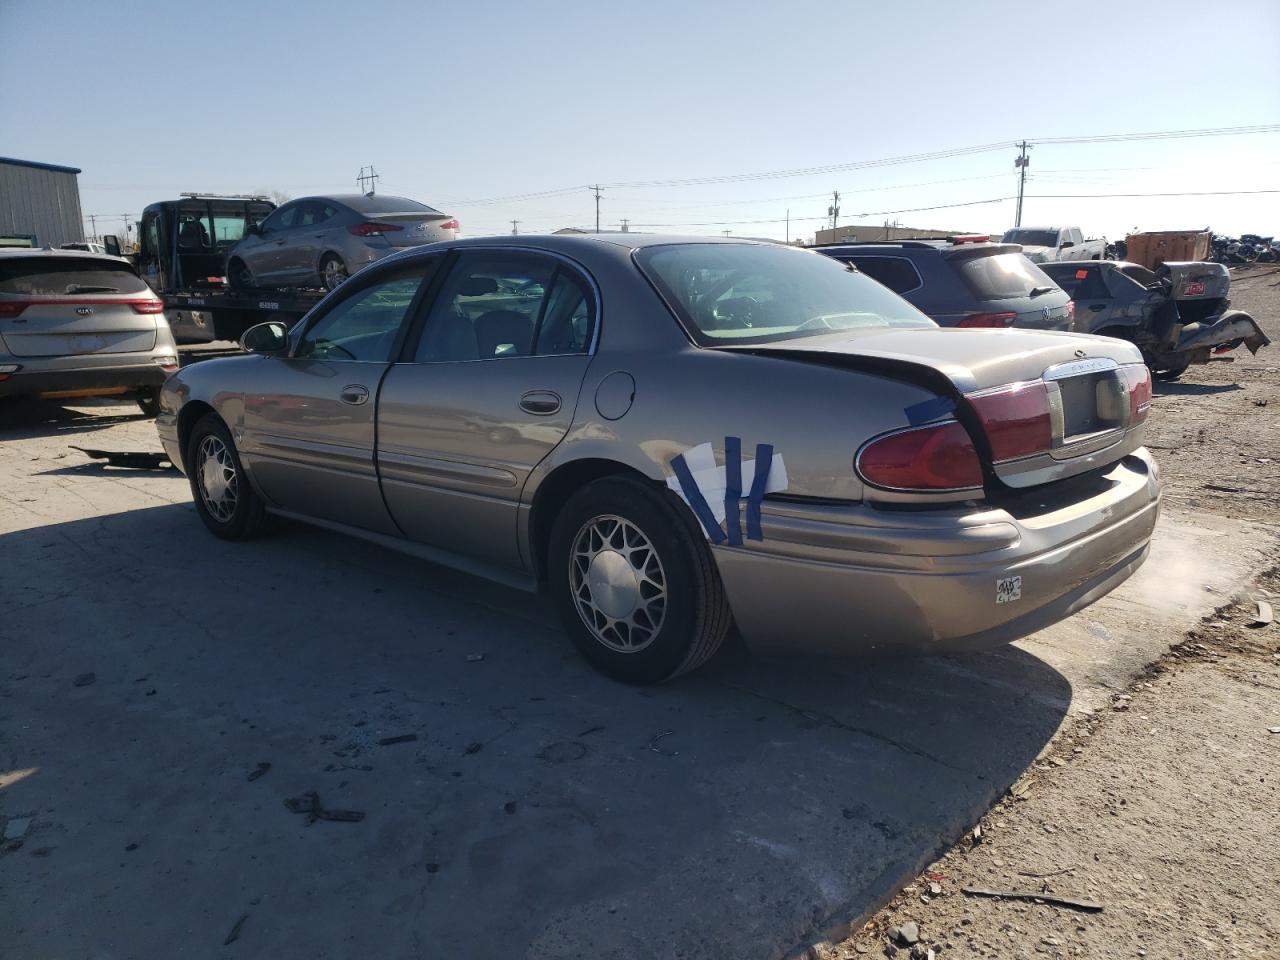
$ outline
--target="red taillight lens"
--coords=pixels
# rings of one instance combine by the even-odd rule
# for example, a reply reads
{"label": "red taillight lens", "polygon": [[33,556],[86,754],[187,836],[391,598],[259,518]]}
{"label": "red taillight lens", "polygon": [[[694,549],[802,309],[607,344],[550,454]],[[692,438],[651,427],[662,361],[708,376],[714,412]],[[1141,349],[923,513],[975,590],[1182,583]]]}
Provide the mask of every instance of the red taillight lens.
{"label": "red taillight lens", "polygon": [[390,232],[398,232],[402,230],[402,226],[395,224],[376,222],[366,222],[349,227],[349,232],[354,235],[365,237],[375,235],[379,235]]}
{"label": "red taillight lens", "polygon": [[0,318],[13,318],[19,316],[27,307],[27,303],[4,302],[0,302]]}
{"label": "red taillight lens", "polygon": [[1040,380],[1025,383],[1013,384],[967,397],[982,423],[992,451],[993,461],[999,462],[1049,451],[1052,447],[1052,429],[1047,385]]}
{"label": "red taillight lens", "polygon": [[956,326],[966,328],[1006,328],[1012,326],[1016,318],[1016,314],[1012,312],[999,312],[997,313],[979,313],[968,315],[959,322]]}
{"label": "red taillight lens", "polygon": [[959,422],[951,421],[894,433],[872,441],[862,448],[856,459],[857,471],[869,484],[890,489],[909,491],[929,491],[952,490],[980,487],[983,481],[980,461],[969,434]]}
{"label": "red taillight lens", "polygon": [[451,219],[444,222],[439,225],[441,229],[450,230],[458,230],[460,226],[459,221],[456,219]]}
{"label": "red taillight lens", "polygon": [[1144,364],[1128,364],[1121,367],[1120,371],[1125,381],[1129,396],[1129,425],[1132,426],[1142,422],[1148,416],[1152,401],[1152,382],[1149,368]]}
{"label": "red taillight lens", "polygon": [[160,314],[164,312],[164,305],[162,301],[158,300],[136,300],[128,302],[135,313],[147,315]]}

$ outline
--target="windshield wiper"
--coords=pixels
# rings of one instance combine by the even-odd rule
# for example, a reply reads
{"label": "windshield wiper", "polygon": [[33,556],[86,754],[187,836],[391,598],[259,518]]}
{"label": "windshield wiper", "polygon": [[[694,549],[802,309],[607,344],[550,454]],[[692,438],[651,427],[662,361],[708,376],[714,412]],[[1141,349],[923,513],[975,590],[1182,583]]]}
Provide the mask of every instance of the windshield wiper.
{"label": "windshield wiper", "polygon": [[119,289],[115,287],[102,285],[86,285],[72,284],[67,286],[66,293],[70,294],[102,292],[119,292]]}
{"label": "windshield wiper", "polygon": [[1034,298],[1040,295],[1051,292],[1057,288],[1052,286],[1037,286],[1032,289],[1029,294],[1029,298]]}

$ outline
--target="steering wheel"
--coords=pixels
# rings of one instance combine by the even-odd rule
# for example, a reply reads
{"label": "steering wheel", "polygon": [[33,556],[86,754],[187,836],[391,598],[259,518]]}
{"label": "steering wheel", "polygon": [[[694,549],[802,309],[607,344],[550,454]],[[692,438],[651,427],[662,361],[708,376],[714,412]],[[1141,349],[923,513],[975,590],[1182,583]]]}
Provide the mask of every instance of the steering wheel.
{"label": "steering wheel", "polygon": [[716,311],[717,318],[722,319],[726,318],[720,313],[721,308],[725,309],[729,318],[740,323],[746,327],[753,327],[757,317],[757,310],[759,303],[755,298],[748,296],[740,296],[723,302],[717,306]]}

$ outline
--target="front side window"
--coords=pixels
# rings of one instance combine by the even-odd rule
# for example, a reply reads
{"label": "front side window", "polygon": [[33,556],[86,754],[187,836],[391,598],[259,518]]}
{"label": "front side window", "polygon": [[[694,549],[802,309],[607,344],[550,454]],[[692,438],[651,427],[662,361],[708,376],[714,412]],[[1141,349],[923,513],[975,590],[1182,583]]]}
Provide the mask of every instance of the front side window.
{"label": "front side window", "polygon": [[436,299],[415,357],[417,362],[444,362],[532,356],[538,325],[556,266],[553,259],[525,253],[477,253],[461,255]]}
{"label": "front side window", "polygon": [[292,228],[296,223],[299,211],[300,204],[292,204],[279,208],[262,222],[262,228],[264,232]]}
{"label": "front side window", "polygon": [[659,290],[695,341],[706,346],[776,342],[841,331],[877,327],[933,327],[931,320],[876,281],[825,255],[765,244],[689,243],[643,247],[636,255],[638,265]]}
{"label": "front side window", "polygon": [[301,358],[389,363],[400,325],[404,322],[417,292],[434,268],[436,259],[386,275],[350,293],[311,325],[301,339],[295,356]]}

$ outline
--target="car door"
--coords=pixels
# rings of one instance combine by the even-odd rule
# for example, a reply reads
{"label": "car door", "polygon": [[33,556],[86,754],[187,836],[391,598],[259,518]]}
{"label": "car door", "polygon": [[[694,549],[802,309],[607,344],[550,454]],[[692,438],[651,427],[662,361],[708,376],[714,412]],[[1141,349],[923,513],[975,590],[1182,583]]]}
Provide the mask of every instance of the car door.
{"label": "car door", "polygon": [[405,361],[391,366],[379,397],[377,462],[385,501],[398,526],[413,540],[504,567],[519,568],[518,528],[521,495],[528,476],[565,436],[571,424],[594,342],[598,305],[594,283],[574,264],[532,251],[470,249],[458,255],[435,298],[422,329],[406,348]]}
{"label": "car door", "polygon": [[1055,279],[1071,297],[1075,304],[1075,332],[1093,333],[1112,325],[1116,322],[1116,301],[1109,289],[1103,273],[1104,267],[1099,263],[1071,265],[1070,274],[1060,271],[1054,274]]}
{"label": "car door", "polygon": [[439,257],[378,271],[325,302],[305,324],[288,357],[263,357],[264,371],[255,381],[269,386],[244,396],[243,436],[238,439],[244,459],[260,490],[277,508],[390,535],[398,532],[382,500],[374,461],[375,415],[379,387],[403,338],[407,322]]}
{"label": "car door", "polygon": [[268,283],[284,282],[286,278],[287,247],[297,223],[301,203],[292,203],[280,207],[261,223],[258,234],[250,236],[242,247],[237,249],[237,253],[246,264],[256,281]]}
{"label": "car door", "polygon": [[337,210],[335,206],[322,200],[311,200],[303,203],[299,211],[295,237],[285,248],[285,267],[288,282],[312,285],[319,283],[318,265],[321,254],[329,248],[328,233]]}

